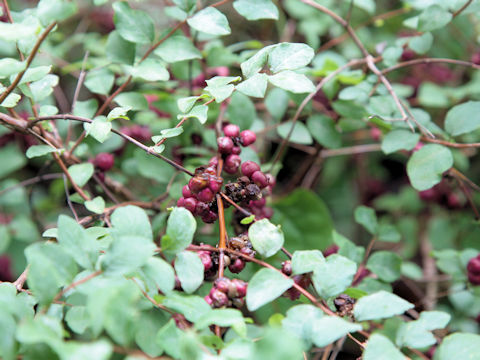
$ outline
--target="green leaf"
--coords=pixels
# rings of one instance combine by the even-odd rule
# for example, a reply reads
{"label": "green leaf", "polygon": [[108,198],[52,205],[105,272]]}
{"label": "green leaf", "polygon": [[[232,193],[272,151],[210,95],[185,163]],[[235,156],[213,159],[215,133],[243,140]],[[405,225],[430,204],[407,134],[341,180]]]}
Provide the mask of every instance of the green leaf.
{"label": "green leaf", "polygon": [[416,190],[421,191],[429,189],[440,182],[442,179],[442,174],[453,166],[453,157],[451,151],[446,147],[436,144],[429,144],[424,146],[413,154],[408,161],[407,166],[407,173],[412,185]]}
{"label": "green leaf", "polygon": [[180,358],[180,338],[183,333],[176,325],[174,319],[171,319],[168,323],[161,328],[156,335],[156,343],[169,355],[176,359]]}
{"label": "green leaf", "polygon": [[4,107],[9,108],[15,107],[17,105],[21,98],[21,96],[15,93],[10,93],[0,104],[0,106]]}
{"label": "green leaf", "polygon": [[148,81],[165,81],[169,80],[170,76],[169,72],[163,64],[163,63],[155,59],[150,59],[148,58],[136,66],[130,69],[129,73],[134,77],[142,79]]}
{"label": "green leaf", "polygon": [[238,0],[233,3],[233,6],[237,12],[248,20],[252,21],[262,19],[278,19],[278,10],[274,4],[269,0]]}
{"label": "green leaf", "polygon": [[469,101],[453,107],[447,112],[445,120],[445,130],[453,136],[457,136],[471,132],[479,128],[480,126],[480,120],[477,115],[480,113],[480,101]]}
{"label": "green leaf", "polygon": [[324,262],[320,262],[314,269],[312,280],[315,288],[321,297],[325,299],[338,295],[351,285],[352,281],[357,269],[356,263],[347,258],[337,254],[333,254],[326,258]]}
{"label": "green leaf", "polygon": [[282,89],[295,93],[310,93],[315,91],[315,87],[313,83],[305,75],[301,74],[288,70],[287,70],[268,77],[270,83]]}
{"label": "green leaf", "polygon": [[112,127],[112,123],[104,116],[97,116],[92,123],[84,123],[84,127],[87,135],[91,136],[101,143],[103,143],[109,137]]}
{"label": "green leaf", "polygon": [[104,199],[100,196],[98,196],[93,199],[88,201],[85,201],[84,205],[88,210],[97,214],[102,214],[104,211],[105,207],[105,203]]}
{"label": "green leaf", "polygon": [[247,307],[250,311],[254,311],[266,304],[274,300],[280,296],[294,284],[293,280],[287,278],[277,271],[272,269],[264,268],[256,272],[249,282],[246,298]]}
{"label": "green leaf", "polygon": [[170,138],[178,136],[183,133],[184,130],[182,126],[179,127],[161,130],[161,135],[159,136],[154,136],[152,137],[152,141],[155,143],[157,143],[163,139]]}
{"label": "green leaf", "polygon": [[126,40],[116,31],[112,31],[108,36],[106,46],[106,55],[108,60],[115,63],[119,63],[129,65],[133,65],[135,59],[136,47],[135,43]]}
{"label": "green leaf", "polygon": [[4,59],[0,59],[0,79],[3,79],[8,77],[13,74],[16,74],[24,70],[26,66],[26,62],[19,61],[15,59],[11,58],[2,58]]}
{"label": "green leaf", "polygon": [[376,333],[371,335],[368,341],[365,349],[363,355],[363,360],[378,360],[382,359],[397,360],[405,360],[406,358],[395,346],[386,336]]}
{"label": "green leaf", "polygon": [[2,165],[0,168],[0,179],[19,169],[26,165],[27,161],[23,153],[14,145],[8,145],[0,148],[0,159],[2,159]]}
{"label": "green leaf", "polygon": [[167,222],[166,236],[162,237],[161,244],[162,250],[168,253],[175,254],[187,248],[192,242],[197,225],[193,216],[187,209],[180,207],[175,207],[171,213]]}
{"label": "green leaf", "polygon": [[244,332],[241,336],[246,336],[246,328],[244,324],[245,322],[242,314],[239,310],[235,309],[225,309],[213,309],[213,310],[203,314],[195,323],[195,328],[202,330],[210,325],[217,325],[223,327],[229,327],[233,326],[243,328]]}
{"label": "green leaf", "polygon": [[354,308],[354,315],[357,321],[373,320],[387,318],[397,315],[403,314],[407,310],[411,309],[415,306],[396,295],[386,291],[382,290],[359,299]]}
{"label": "green leaf", "polygon": [[354,215],[355,221],[361,225],[369,232],[373,235],[377,232],[378,228],[377,218],[374,209],[364,206],[360,206],[355,209]]}
{"label": "green leaf", "polygon": [[418,19],[418,24],[417,29],[423,32],[435,30],[443,27],[451,21],[453,17],[451,13],[446,9],[439,5],[434,4],[423,10]]}
{"label": "green leaf", "polygon": [[186,319],[194,323],[200,319],[203,315],[212,311],[211,307],[209,306],[203,298],[198,296],[186,295],[176,292],[172,292],[163,300],[162,304],[168,308],[180,313],[184,315]]}
{"label": "green leaf", "polygon": [[164,294],[168,294],[174,289],[175,283],[175,274],[173,269],[171,265],[164,260],[157,257],[151,257],[147,262],[142,268],[143,272],[148,280],[152,281],[158,289],[160,289]]}
{"label": "green leaf", "polygon": [[33,99],[36,102],[42,101],[47,97],[53,92],[53,87],[57,86],[60,78],[56,75],[48,74],[40,80],[30,83],[29,92],[25,87],[21,87],[23,92],[29,97]]}
{"label": "green leaf", "polygon": [[333,223],[328,210],[323,201],[313,192],[303,189],[298,189],[274,204],[275,211],[273,220],[277,223],[282,224],[282,229],[285,235],[286,243],[285,247],[292,251],[302,249],[306,250],[314,248],[325,248],[332,243],[332,237]]}
{"label": "green leaf", "polygon": [[19,341],[26,344],[45,343],[56,349],[61,342],[63,331],[60,320],[51,316],[43,314],[40,314],[34,318],[28,319],[24,322],[22,322],[18,328],[16,336]]}
{"label": "green leaf", "polygon": [[401,271],[402,275],[415,280],[421,280],[423,277],[423,271],[421,267],[416,264],[412,262],[404,261],[403,263],[402,261]]}
{"label": "green leaf", "polygon": [[114,100],[116,103],[122,107],[130,107],[132,111],[147,110],[148,108],[148,103],[145,97],[141,94],[137,92],[125,92],[116,96]]}
{"label": "green leaf", "polygon": [[234,92],[234,94],[232,95],[230,103],[227,109],[227,116],[231,123],[238,125],[242,129],[250,129],[255,120],[257,116],[254,104],[249,97],[239,92]]}
{"label": "green leaf", "polygon": [[194,292],[203,283],[204,275],[204,266],[200,258],[196,253],[189,251],[182,251],[176,255],[175,264],[175,270],[180,281],[182,288],[185,292],[189,294]]}
{"label": "green leaf", "polygon": [[263,48],[254,55],[247,60],[241,63],[241,67],[242,73],[245,78],[249,78],[257,73],[262,70],[267,61],[269,53],[274,49],[275,45],[271,45]]}
{"label": "green leaf", "polygon": [[181,119],[185,117],[188,118],[194,118],[198,119],[201,124],[205,124],[207,120],[208,106],[204,105],[196,105],[186,114],[182,114],[177,116],[178,119]]}
{"label": "green leaf", "polygon": [[323,347],[345,336],[349,333],[358,331],[362,329],[362,326],[359,324],[354,324],[336,316],[325,316],[313,322],[312,337],[312,341],[316,346]]}
{"label": "green leaf", "polygon": [[282,327],[294,334],[299,338],[303,340],[306,348],[310,348],[314,334],[314,324],[324,316],[322,311],[314,306],[309,304],[304,304],[300,305],[296,305],[287,310],[286,317],[282,321]]}
{"label": "green leaf", "polygon": [[307,250],[303,251],[299,250],[294,252],[291,260],[292,272],[293,275],[302,274],[311,272],[321,263],[325,262],[325,259],[321,251],[317,250]]}
{"label": "green leaf", "polygon": [[148,217],[143,209],[131,205],[115,209],[111,217],[113,229],[112,234],[113,240],[102,260],[102,267],[107,275],[122,275],[130,273],[137,270],[146,263],[153,254],[156,247],[153,241],[153,237],[150,223]]}
{"label": "green leaf", "polygon": [[260,73],[254,75],[248,79],[247,79],[236,86],[236,90],[248,96],[260,98],[263,98],[267,89],[268,77],[266,74]]}
{"label": "green leaf", "polygon": [[275,226],[267,219],[263,219],[254,223],[249,227],[248,234],[250,240],[255,250],[261,255],[265,257],[270,257],[277,253],[282,247],[284,243],[284,236],[282,231],[279,226]]}
{"label": "green leaf", "polygon": [[316,114],[311,116],[307,120],[307,127],[314,139],[319,143],[324,146],[328,148],[337,148],[341,146],[341,135],[336,128],[334,120],[322,114]]}
{"label": "green leaf", "polygon": [[86,269],[94,270],[96,262],[99,255],[99,249],[98,242],[92,237],[88,235],[83,227],[77,223],[74,219],[63,215],[60,215],[58,222],[58,242],[66,252],[72,256],[79,265]]}
{"label": "green leaf", "polygon": [[98,103],[96,99],[88,99],[90,100],[82,101],[77,101],[75,105],[74,111],[74,115],[89,118],[89,119],[93,118],[98,108]]}
{"label": "green leaf", "polygon": [[127,113],[132,109],[129,107],[117,107],[113,109],[112,109],[107,116],[107,120],[110,121],[112,121],[119,118],[127,120],[129,120]]}
{"label": "green leaf", "polygon": [[[294,128],[289,139],[290,142],[307,145],[310,145],[313,141],[312,137],[309,131],[306,126],[302,123],[297,121],[294,126]],[[292,122],[288,121],[283,123],[277,127],[277,132],[281,138],[286,139],[289,133],[292,126]]]}
{"label": "green leaf", "polygon": [[93,70],[88,72],[84,83],[87,88],[92,92],[98,94],[105,95],[109,94],[114,82],[114,74],[106,68],[100,68],[102,69]]}
{"label": "green leaf", "polygon": [[427,347],[436,344],[436,339],[430,331],[443,328],[447,325],[450,320],[451,316],[447,313],[439,311],[422,311],[418,320],[406,322],[401,324],[397,332],[396,341],[397,346],[401,347],[405,346],[410,348],[419,349]]}
{"label": "green leaf", "polygon": [[31,158],[43,156],[50,153],[55,152],[59,152],[60,149],[57,149],[52,147],[48,145],[34,145],[30,147],[29,147],[26,153],[26,157],[30,159]]}
{"label": "green leaf", "polygon": [[427,32],[419,36],[416,36],[411,39],[408,44],[409,46],[415,53],[420,54],[425,54],[431,47],[433,43],[433,35],[429,32]]}
{"label": "green leaf", "polygon": [[[37,66],[39,67],[30,68],[26,70],[22,78],[18,84],[19,85],[29,82],[37,81],[42,79],[44,77],[50,72],[51,68],[51,66]],[[15,77],[13,74],[10,78],[10,82],[14,81]]]}
{"label": "green leaf", "polygon": [[58,114],[59,111],[57,107],[56,106],[48,105],[42,105],[40,108],[39,115],[42,116],[50,116]]}
{"label": "green leaf", "polygon": [[153,21],[149,15],[143,11],[131,9],[127,2],[117,2],[112,5],[115,12],[114,19],[116,29],[123,38],[128,41],[141,44],[146,44],[152,42],[154,39],[154,25]]}
{"label": "green leaf", "polygon": [[34,36],[37,29],[36,24],[32,24],[14,23],[13,24],[5,22],[0,22],[0,40],[8,42],[14,42]]}
{"label": "green leaf", "polygon": [[177,100],[177,105],[180,110],[182,113],[186,113],[190,111],[192,109],[196,102],[199,98],[198,96],[190,96],[192,97],[187,97],[181,98]]}
{"label": "green leaf", "polygon": [[339,247],[338,254],[344,256],[357,263],[359,263],[364,259],[365,248],[361,246],[357,246],[351,241],[342,235],[335,231],[333,233],[333,240],[335,244]]}
{"label": "green leaf", "polygon": [[66,253],[60,245],[55,243],[37,243],[31,245],[25,249],[25,256],[30,267],[27,277],[27,281],[29,288],[33,293],[36,299],[42,304],[47,304],[51,302],[57,293],[59,288],[72,282],[73,278],[77,273],[77,267],[74,260],[70,255]]}
{"label": "green leaf", "polygon": [[294,70],[302,68],[308,65],[314,57],[314,50],[308,45],[300,43],[280,43],[273,48],[269,54],[268,61],[270,69],[274,74],[284,70]]}
{"label": "green leaf", "polygon": [[190,39],[184,36],[177,35],[169,38],[159,46],[154,52],[154,54],[160,56],[165,62],[172,63],[186,60],[201,59],[202,55],[200,51],[194,46]]}
{"label": "green leaf", "polygon": [[229,97],[234,91],[235,87],[231,82],[237,81],[241,78],[237,77],[220,77],[218,76],[206,81],[207,85],[204,90],[208,92],[213,97],[214,97],[217,103],[220,103]]}
{"label": "green leaf", "polygon": [[398,231],[395,226],[391,225],[392,224],[380,223],[378,227],[378,240],[380,241],[389,242],[393,242],[395,243],[400,241],[401,239],[401,235]]}
{"label": "green leaf", "polygon": [[366,267],[368,269],[374,273],[382,280],[386,282],[392,282],[398,279],[401,275],[401,267],[402,261],[399,255],[389,251],[377,251],[369,257]]}
{"label": "green leaf", "polygon": [[83,187],[89,180],[92,176],[94,172],[94,168],[93,164],[89,163],[84,163],[80,164],[76,164],[69,167],[68,170],[69,173],[72,178],[78,186]]}
{"label": "green leaf", "polygon": [[204,9],[199,11],[192,17],[187,20],[188,25],[194,29],[208,34],[215,35],[229,35],[231,32],[229,25],[228,20],[225,15],[215,8],[211,7],[207,7]]}
{"label": "green leaf", "polygon": [[400,150],[405,150],[409,151],[413,149],[417,144],[420,138],[420,134],[413,133],[408,130],[398,129],[390,132],[383,138],[381,148],[382,146],[382,151],[386,154],[390,154]]}
{"label": "green leaf", "polygon": [[37,10],[37,17],[41,20],[42,25],[47,26],[53,22],[59,22],[68,18],[73,15],[77,12],[77,4],[73,2],[61,0],[42,0],[38,3]]}
{"label": "green leaf", "polygon": [[478,346],[480,339],[480,335],[468,333],[454,333],[444,338],[442,342],[435,352],[434,360],[466,359],[480,359],[480,349]]}

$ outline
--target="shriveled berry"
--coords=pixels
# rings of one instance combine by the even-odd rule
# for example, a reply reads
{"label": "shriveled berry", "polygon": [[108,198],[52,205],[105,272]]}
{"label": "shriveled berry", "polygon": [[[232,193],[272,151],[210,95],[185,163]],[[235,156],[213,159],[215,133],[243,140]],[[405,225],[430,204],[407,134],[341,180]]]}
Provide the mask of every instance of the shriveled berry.
{"label": "shriveled berry", "polygon": [[191,192],[189,187],[187,186],[189,185],[185,185],[182,189],[182,194],[184,198],[194,197],[192,196],[194,196],[192,192]]}
{"label": "shriveled berry", "polygon": [[285,275],[290,276],[292,273],[292,268],[291,261],[289,260],[282,262],[282,271]]}
{"label": "shriveled berry", "polygon": [[264,188],[268,185],[268,180],[266,176],[263,172],[259,171],[255,171],[251,176],[251,180],[258,186],[263,189]]}
{"label": "shriveled berry", "polygon": [[237,258],[233,263],[229,265],[229,270],[233,273],[240,273],[244,268],[246,264],[245,265],[245,261],[239,258]]}
{"label": "shriveled berry", "polygon": [[193,213],[195,212],[195,209],[197,204],[197,200],[193,198],[186,198],[188,199],[184,199],[184,207],[188,210]]}
{"label": "shriveled berry", "polygon": [[221,190],[223,183],[223,179],[219,177],[214,177],[209,180],[209,187],[211,191],[215,194],[219,192]]}
{"label": "shriveled berry", "polygon": [[207,215],[210,210],[209,205],[206,203],[198,200],[195,209],[195,215],[202,216]]}
{"label": "shriveled berry", "polygon": [[232,299],[232,305],[237,308],[242,308],[244,306],[245,302],[245,298],[236,298]]}
{"label": "shriveled berry", "polygon": [[249,178],[250,178],[253,173],[260,170],[260,166],[256,163],[252,161],[245,161],[241,166],[241,171],[243,175]]}
{"label": "shriveled berry", "polygon": [[226,137],[238,137],[240,133],[240,129],[237,125],[231,124],[227,125],[222,129]]}
{"label": "shriveled berry", "polygon": [[467,265],[467,269],[469,273],[480,275],[480,255],[471,259],[470,259]]}
{"label": "shriveled berry", "polygon": [[234,145],[232,139],[228,137],[221,137],[217,138],[218,151],[223,154],[230,154]]}
{"label": "shriveled berry", "polygon": [[214,283],[214,287],[221,291],[225,293],[228,293],[229,288],[231,281],[231,280],[225,277],[221,277],[221,278],[216,279]]}
{"label": "shriveled berry", "polygon": [[206,176],[193,176],[189,181],[188,186],[191,192],[196,194],[208,186],[209,182],[208,177]]}
{"label": "shriveled berry", "polygon": [[245,296],[246,295],[248,283],[239,279],[233,279],[229,287],[228,294],[229,298],[241,298]]}
{"label": "shriveled berry", "polygon": [[212,258],[211,260],[211,255],[209,251],[199,251],[198,254],[204,266],[204,270],[207,271],[211,269],[213,265]]}
{"label": "shriveled berry", "polygon": [[108,153],[101,153],[97,155],[96,156],[94,160],[94,165],[99,169],[103,171],[107,171],[111,169],[113,167],[114,163],[114,157],[112,154]]}
{"label": "shriveled berry", "polygon": [[197,196],[198,200],[206,203],[210,203],[214,198],[214,193],[207,187],[199,192]]}
{"label": "shriveled berry", "polygon": [[206,223],[213,223],[217,220],[218,216],[217,214],[211,211],[209,211],[209,212],[203,215],[202,216],[202,221],[204,221]]}
{"label": "shriveled berry", "polygon": [[222,307],[227,305],[229,300],[226,294],[216,288],[212,288],[211,292],[210,290],[209,296],[212,300],[213,306],[217,308]]}
{"label": "shriveled berry", "polygon": [[252,144],[256,141],[256,135],[253,131],[249,130],[245,130],[240,133],[240,141],[243,146],[248,146]]}

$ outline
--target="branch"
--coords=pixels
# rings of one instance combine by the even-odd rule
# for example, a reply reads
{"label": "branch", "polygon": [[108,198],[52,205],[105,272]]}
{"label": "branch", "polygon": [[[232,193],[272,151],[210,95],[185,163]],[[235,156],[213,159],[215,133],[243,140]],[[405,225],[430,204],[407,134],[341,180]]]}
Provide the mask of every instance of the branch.
{"label": "branch", "polygon": [[445,58],[422,58],[420,59],[415,59],[403,62],[397,63],[397,64],[382,70],[380,73],[385,74],[390,72],[404,67],[411,66],[419,64],[442,63],[448,63],[457,65],[462,66],[471,67],[476,69],[480,69],[480,65],[477,65],[471,62],[467,61],[458,60]]}

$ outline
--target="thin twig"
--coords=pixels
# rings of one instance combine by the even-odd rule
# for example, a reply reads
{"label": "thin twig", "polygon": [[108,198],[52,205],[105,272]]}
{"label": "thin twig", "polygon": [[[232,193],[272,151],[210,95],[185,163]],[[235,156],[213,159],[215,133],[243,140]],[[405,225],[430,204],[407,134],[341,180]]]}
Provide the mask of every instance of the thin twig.
{"label": "thin twig", "polygon": [[46,180],[50,180],[57,179],[63,176],[63,174],[61,173],[54,173],[50,174],[40,175],[23,181],[0,191],[0,196],[15,189],[16,188],[20,187],[24,187],[38,183]]}
{"label": "thin twig", "polygon": [[419,59],[415,59],[398,63],[390,67],[386,68],[382,70],[382,74],[386,74],[392,71],[405,67],[412,66],[420,64],[443,63],[447,63],[461,66],[470,67],[477,69],[480,69],[480,65],[478,65],[468,61],[459,60],[444,58],[421,58]]}
{"label": "thin twig", "polygon": [[77,223],[79,222],[78,214],[77,213],[74,208],[70,198],[68,186],[67,182],[67,178],[65,174],[63,174],[64,190],[65,190],[66,200],[69,207]]}
{"label": "thin twig", "polygon": [[57,301],[66,293],[77,286],[82,284],[92,279],[101,274],[102,274],[102,270],[97,270],[91,274],[71,284],[62,290],[54,297],[53,302]]}
{"label": "thin twig", "polygon": [[452,18],[454,18],[461,14],[473,1],[474,0],[467,0],[466,2],[461,8],[454,12]]}

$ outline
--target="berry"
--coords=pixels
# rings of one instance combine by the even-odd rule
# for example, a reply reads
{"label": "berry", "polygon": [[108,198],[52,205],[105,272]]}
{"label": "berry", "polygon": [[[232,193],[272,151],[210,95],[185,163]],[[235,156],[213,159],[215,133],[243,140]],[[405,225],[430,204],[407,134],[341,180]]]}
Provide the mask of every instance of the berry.
{"label": "berry", "polygon": [[264,188],[268,185],[268,180],[266,176],[263,172],[259,171],[255,171],[251,176],[251,180],[258,186],[263,189]]}
{"label": "berry", "polygon": [[213,156],[209,161],[209,165],[214,166],[216,167],[218,164],[218,160],[217,156]]}
{"label": "berry", "polygon": [[185,185],[182,189],[182,194],[184,198],[187,198],[194,197],[193,193],[190,190],[188,186],[189,185]]}
{"label": "berry", "polygon": [[276,185],[276,180],[274,176],[270,174],[266,174],[267,179],[269,184],[269,187],[272,188]]}
{"label": "berry", "polygon": [[211,297],[208,295],[207,294],[204,298],[204,299],[207,303],[207,304],[211,306],[213,305],[213,301]]}
{"label": "berry", "polygon": [[415,58],[416,54],[414,51],[409,48],[405,48],[402,53],[401,57],[402,61],[406,61],[411,60],[414,58]]}
{"label": "berry", "polygon": [[241,308],[243,307],[245,303],[245,299],[243,298],[235,298],[233,299],[232,300],[232,305],[237,308]]}
{"label": "berry", "polygon": [[230,153],[237,155],[239,155],[241,152],[241,148],[239,146],[235,146],[232,148],[232,152]]}
{"label": "berry", "polygon": [[273,208],[267,207],[266,207],[262,209],[262,214],[265,218],[270,219],[273,215]]}
{"label": "berry", "polygon": [[228,291],[228,294],[229,298],[242,298],[246,295],[248,283],[244,281],[237,279],[233,279],[230,284]]}
{"label": "berry", "polygon": [[477,65],[480,65],[480,52],[476,52],[476,53],[472,55],[471,60],[471,62]]}
{"label": "berry", "polygon": [[209,205],[204,202],[200,201],[198,201],[196,205],[195,211],[195,215],[202,216],[207,215],[210,210],[210,209]]}
{"label": "berry", "polygon": [[213,223],[217,220],[218,216],[217,214],[211,211],[210,211],[206,214],[202,215],[202,220],[206,223]]}
{"label": "berry", "polygon": [[232,139],[228,137],[221,137],[217,138],[218,151],[223,154],[230,154],[234,146]]}
{"label": "berry", "polygon": [[227,293],[228,292],[231,281],[230,279],[223,277],[216,279],[214,283],[214,287],[219,290],[225,293]]}
{"label": "berry", "polygon": [[260,166],[256,163],[252,161],[247,161],[241,164],[241,171],[243,175],[248,177],[250,178],[253,173],[260,170]]}
{"label": "berry", "polygon": [[208,186],[209,182],[207,177],[202,175],[198,176],[196,175],[189,180],[188,186],[191,192],[196,194]]}
{"label": "berry", "polygon": [[241,158],[237,155],[231,154],[226,157],[224,164],[224,169],[227,173],[231,174],[235,174],[237,172],[239,167],[241,163]]}
{"label": "berry", "polygon": [[197,204],[197,200],[193,198],[186,198],[188,199],[184,199],[184,207],[192,213],[194,213]]}
{"label": "berry", "polygon": [[291,261],[289,260],[282,262],[282,271],[285,275],[290,276],[292,273],[292,268]]}
{"label": "berry", "polygon": [[182,197],[178,199],[177,203],[177,207],[184,207],[185,205],[185,198]]}
{"label": "berry", "polygon": [[100,153],[95,157],[94,161],[94,165],[99,169],[102,171],[107,171],[111,169],[113,167],[114,163],[114,157],[112,154],[108,153]]}
{"label": "berry", "polygon": [[253,131],[249,130],[245,130],[240,133],[240,141],[243,146],[248,146],[252,144],[256,141],[256,135]]}
{"label": "berry", "polygon": [[266,199],[262,197],[261,199],[257,200],[253,200],[249,202],[249,206],[251,207],[262,208],[264,207],[266,203]]}
{"label": "berry", "polygon": [[198,200],[203,202],[205,203],[209,203],[213,200],[215,196],[213,192],[207,187],[198,193],[197,198]]}
{"label": "berry", "polygon": [[229,270],[233,273],[240,273],[244,268],[246,264],[242,259],[238,258],[233,262],[233,263],[229,265]]}
{"label": "berry", "polygon": [[209,185],[208,185],[211,191],[215,194],[219,192],[220,191],[223,184],[223,179],[218,177],[214,177],[216,178],[210,178],[209,183]]}
{"label": "berry", "polygon": [[478,255],[478,256],[471,259],[469,261],[467,265],[467,270],[468,272],[476,275],[480,275],[480,255]]}
{"label": "berry", "polygon": [[198,254],[204,266],[204,270],[207,271],[211,269],[213,265],[213,264],[210,253],[209,251],[199,251]]}
{"label": "berry", "polygon": [[225,136],[230,137],[238,137],[240,133],[240,130],[238,126],[233,124],[228,124],[230,125],[226,125],[223,129]]}
{"label": "berry", "polygon": [[222,307],[227,305],[229,300],[226,294],[226,293],[223,292],[213,287],[209,294],[209,296],[212,300],[214,307]]}
{"label": "berry", "polygon": [[476,285],[480,285],[480,274],[478,274],[468,273],[468,280],[471,284]]}

